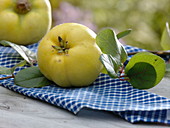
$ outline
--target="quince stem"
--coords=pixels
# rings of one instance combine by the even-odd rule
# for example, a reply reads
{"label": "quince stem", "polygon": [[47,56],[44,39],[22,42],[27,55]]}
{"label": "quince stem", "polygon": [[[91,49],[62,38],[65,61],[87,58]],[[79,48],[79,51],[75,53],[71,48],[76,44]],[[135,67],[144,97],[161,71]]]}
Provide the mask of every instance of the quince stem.
{"label": "quince stem", "polygon": [[14,74],[11,75],[13,76],[9,76],[0,78],[0,80],[9,79],[10,78],[14,78]]}
{"label": "quince stem", "polygon": [[17,13],[21,14],[25,14],[31,10],[31,4],[27,1],[29,0],[17,0],[16,7],[16,9],[15,9]]}
{"label": "quince stem", "polygon": [[130,80],[128,76],[126,75],[122,75],[117,78],[120,78],[118,79],[122,81],[126,81]]}

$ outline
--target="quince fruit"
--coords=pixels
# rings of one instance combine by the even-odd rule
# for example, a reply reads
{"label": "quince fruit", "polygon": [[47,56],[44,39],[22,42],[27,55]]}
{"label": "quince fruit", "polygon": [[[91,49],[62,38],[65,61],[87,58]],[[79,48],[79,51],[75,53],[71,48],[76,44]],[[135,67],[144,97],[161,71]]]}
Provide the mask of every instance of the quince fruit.
{"label": "quince fruit", "polygon": [[92,30],[85,26],[80,24],[74,23],[66,23],[55,26],[50,32],[49,32],[44,36],[39,45],[38,48],[37,56],[38,64],[40,71],[50,80],[51,80],[61,87],[76,87],[87,86],[94,82],[100,73],[103,67],[101,62],[100,62],[99,58],[102,52],[96,43],[96,35]]}
{"label": "quince fruit", "polygon": [[51,27],[52,18],[51,13],[51,8],[49,0],[1,0],[0,3],[0,40],[5,40],[18,44],[26,45],[38,42],[47,32]]}

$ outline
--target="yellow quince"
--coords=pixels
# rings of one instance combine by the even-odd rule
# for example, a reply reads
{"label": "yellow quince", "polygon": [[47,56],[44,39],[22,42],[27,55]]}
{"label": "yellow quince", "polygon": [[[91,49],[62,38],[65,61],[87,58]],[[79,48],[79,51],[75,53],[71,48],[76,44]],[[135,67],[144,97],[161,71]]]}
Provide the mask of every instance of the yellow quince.
{"label": "yellow quince", "polygon": [[80,24],[74,23],[66,23],[55,26],[50,32],[48,32],[41,41],[38,47],[37,57],[38,63],[40,70],[48,79],[53,81],[58,85],[62,87],[76,87],[87,86],[94,82],[99,75],[103,67],[101,62],[100,62],[99,58],[102,53],[100,49],[96,43],[96,35],[92,30],[85,26]]}
{"label": "yellow quince", "polygon": [[1,0],[0,3],[0,40],[5,40],[18,44],[26,45],[38,42],[47,32],[51,27],[52,18],[51,13],[51,8],[49,0]]}

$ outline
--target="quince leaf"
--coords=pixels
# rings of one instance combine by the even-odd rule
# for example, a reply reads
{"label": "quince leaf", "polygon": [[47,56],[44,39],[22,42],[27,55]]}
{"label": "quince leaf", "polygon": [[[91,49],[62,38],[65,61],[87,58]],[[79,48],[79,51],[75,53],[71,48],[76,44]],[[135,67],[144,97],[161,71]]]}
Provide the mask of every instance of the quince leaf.
{"label": "quince leaf", "polygon": [[117,34],[117,38],[119,39],[124,37],[128,35],[128,33],[129,35],[132,30],[130,29],[123,31]]}
{"label": "quince leaf", "polygon": [[51,80],[50,82],[40,71],[39,68],[34,66],[35,67],[31,67],[24,69],[17,73],[17,75],[16,75],[14,80],[16,85],[17,85],[28,88],[39,87],[41,87],[51,84]]}
{"label": "quince leaf", "polygon": [[166,26],[164,29],[161,39],[161,43],[160,43],[164,51],[165,50],[170,50],[170,30],[168,22],[167,21]]}
{"label": "quince leaf", "polygon": [[0,74],[9,75],[13,74],[12,73],[10,68],[4,67],[0,67]]}
{"label": "quince leaf", "polygon": [[[98,46],[99,46],[101,50],[104,54],[101,55],[100,58],[101,63],[104,65],[104,69],[103,69],[102,73],[106,73],[106,69],[107,71],[107,73],[112,77],[118,77],[118,72],[120,68],[126,60],[127,58],[127,54],[123,46],[119,41],[114,31],[110,29],[105,29],[98,33],[98,34],[96,38],[96,42]],[[122,38],[124,34],[126,33],[122,32],[122,36],[121,36]]]}
{"label": "quince leaf", "polygon": [[22,61],[18,63],[14,66],[11,68],[4,67],[0,67],[0,74],[7,75],[12,75],[15,69],[18,67],[24,66],[26,63],[25,59],[24,61]]}
{"label": "quince leaf", "polygon": [[1,42],[0,40],[0,44],[4,45],[5,46],[10,46],[18,52],[32,67],[33,65],[36,61],[36,54],[26,47],[22,45],[18,45],[10,42],[8,41],[2,40]]}
{"label": "quince leaf", "polygon": [[105,29],[101,31],[97,34],[96,41],[97,45],[100,47],[101,51],[105,54],[109,54],[111,55],[118,60],[121,60],[118,63],[119,66],[123,65],[121,64],[125,62],[127,58],[127,54],[123,46],[119,41],[114,31],[110,29]]}
{"label": "quince leaf", "polygon": [[117,59],[108,54],[102,54],[100,57],[100,59],[103,65],[107,71],[107,73],[108,73],[110,77],[115,78],[119,77],[118,76],[118,70],[119,72],[118,63],[119,63],[118,60],[115,60]]}
{"label": "quince leaf", "polygon": [[[142,68],[141,64],[142,65],[147,68],[145,69],[141,69],[144,71],[140,73],[144,75],[143,76],[145,80],[144,82],[144,79],[142,83],[144,87],[143,88],[147,86],[148,88],[151,87],[155,86],[156,85],[161,81],[165,74],[166,65],[164,60],[160,57],[151,53],[147,52],[141,52],[136,54],[130,59],[130,60],[126,66],[125,69],[125,74],[127,74],[127,75],[130,79],[131,82],[131,79],[135,78],[135,74],[132,73],[132,71],[135,72],[139,72],[139,69],[137,68]],[[155,70],[156,75],[156,79],[151,77],[148,78],[150,79],[145,78],[145,76],[151,76],[150,75],[151,73],[154,77],[154,71]],[[155,79],[153,85],[152,83],[148,84],[148,80],[152,81],[152,79]],[[142,88],[137,85],[134,86],[137,87]],[[147,63],[148,64],[143,64],[143,63]],[[134,75],[132,78],[132,74]],[[139,76],[142,77],[142,76],[143,75]],[[133,82],[132,85],[134,85]],[[153,69],[151,68],[154,68],[154,70]],[[136,70],[138,71],[133,71]],[[149,70],[151,71],[146,71]],[[144,72],[145,71],[147,72]],[[139,80],[138,81],[139,83]]]}
{"label": "quince leaf", "polygon": [[14,71],[17,67],[21,67],[25,65],[26,65],[27,61],[26,63],[26,60],[24,60],[18,63],[14,66],[11,68],[10,67],[12,74]]}
{"label": "quince leaf", "polygon": [[155,86],[156,76],[157,78],[156,73],[154,66],[151,65],[151,64],[144,62],[137,62],[139,63],[135,63],[133,67],[127,72],[127,76],[128,76],[130,80],[129,81],[133,87],[140,89],[147,89],[151,88]]}

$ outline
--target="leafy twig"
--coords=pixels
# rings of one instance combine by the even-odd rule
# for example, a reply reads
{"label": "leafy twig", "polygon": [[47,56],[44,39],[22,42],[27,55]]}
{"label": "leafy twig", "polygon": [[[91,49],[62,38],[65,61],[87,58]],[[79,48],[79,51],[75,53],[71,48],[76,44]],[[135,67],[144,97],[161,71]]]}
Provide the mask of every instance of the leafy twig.
{"label": "leafy twig", "polygon": [[0,67],[0,74],[9,75],[11,76],[2,77],[2,79],[0,76],[0,80],[9,79],[10,78],[14,78],[15,77],[14,74],[15,69],[18,67],[24,66],[26,63],[25,59],[24,61],[22,61],[18,63],[14,66],[11,68],[4,67]]}
{"label": "leafy twig", "polygon": [[[158,55],[170,55],[170,51],[148,51],[148,52]],[[140,52],[130,52],[132,53],[128,53],[128,55],[134,55]]]}

